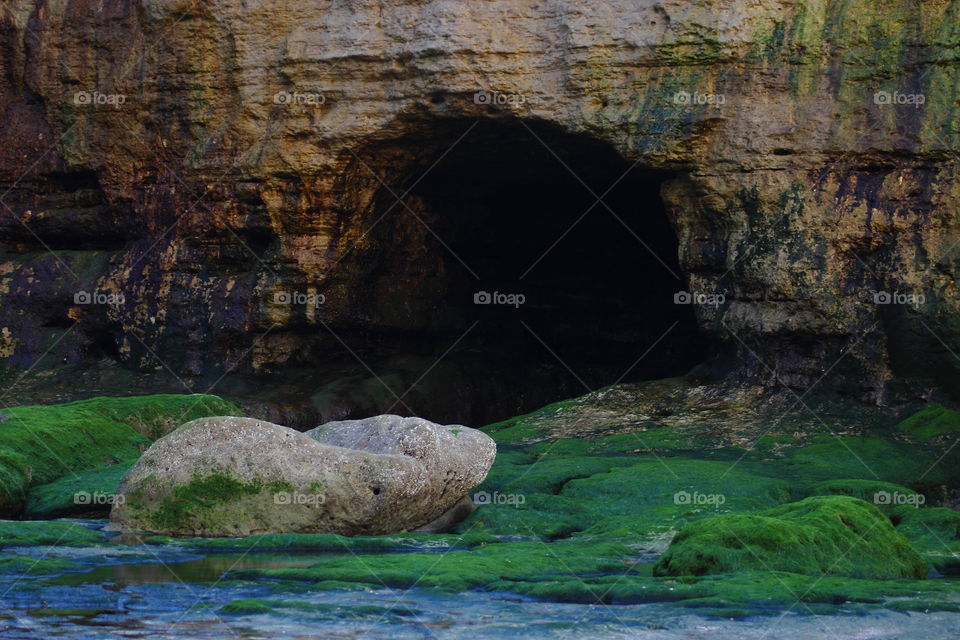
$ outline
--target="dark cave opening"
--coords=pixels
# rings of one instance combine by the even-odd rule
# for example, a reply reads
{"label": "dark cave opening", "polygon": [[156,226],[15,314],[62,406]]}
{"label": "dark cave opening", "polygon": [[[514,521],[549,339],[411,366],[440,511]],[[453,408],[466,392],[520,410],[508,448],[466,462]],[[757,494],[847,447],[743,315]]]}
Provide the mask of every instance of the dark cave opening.
{"label": "dark cave opening", "polygon": [[410,366],[402,404],[387,394],[380,406],[321,407],[319,419],[368,415],[388,409],[446,422],[490,423],[610,384],[682,375],[703,360],[705,346],[690,305],[674,304],[674,294],[687,288],[678,261],[678,242],[659,193],[671,173],[632,165],[608,145],[587,136],[516,122],[481,122],[460,137],[471,123],[456,121],[434,126],[418,140],[392,140],[362,153],[355,172],[369,183],[368,166],[385,178],[362,217],[363,240],[345,261],[360,278],[340,283],[340,291],[349,291],[353,315],[366,319],[367,327],[357,327],[350,343],[379,372]]}

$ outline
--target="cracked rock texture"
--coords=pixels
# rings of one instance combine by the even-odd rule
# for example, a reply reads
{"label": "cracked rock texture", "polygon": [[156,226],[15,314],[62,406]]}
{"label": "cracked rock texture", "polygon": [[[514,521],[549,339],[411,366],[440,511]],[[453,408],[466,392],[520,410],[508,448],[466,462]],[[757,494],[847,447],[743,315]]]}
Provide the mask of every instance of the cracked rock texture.
{"label": "cracked rock texture", "polygon": [[[469,325],[472,319],[436,303],[454,295],[456,266],[438,238],[406,209],[432,223],[436,208],[424,194],[409,193],[393,213],[391,191],[398,195],[477,123],[483,139],[464,148],[488,158],[519,126],[564,157],[593,142],[663,179],[661,194],[680,245],[677,290],[724,294],[722,304],[695,307],[698,324],[733,375],[806,388],[827,374],[864,401],[885,402],[896,380],[919,393],[935,378],[956,389],[960,366],[960,305],[957,293],[960,2],[677,0],[611,0],[600,2],[350,0],[294,3],[277,0],[9,0],[0,7],[0,194],[0,356],[7,367],[26,368],[48,353],[38,369],[106,357],[141,372],[166,366],[183,377],[223,372],[226,363],[255,372],[276,370],[324,347],[317,336],[325,323],[346,330],[416,331]],[[78,291],[95,292],[103,304],[77,304]],[[898,294],[899,304],[875,304],[875,292]],[[284,304],[278,294],[294,291],[304,304]]]}

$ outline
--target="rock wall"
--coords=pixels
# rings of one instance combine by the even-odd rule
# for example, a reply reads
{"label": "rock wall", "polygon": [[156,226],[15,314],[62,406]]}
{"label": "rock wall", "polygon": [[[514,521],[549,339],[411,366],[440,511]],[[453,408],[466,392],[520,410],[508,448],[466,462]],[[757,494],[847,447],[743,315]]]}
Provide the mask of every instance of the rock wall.
{"label": "rock wall", "polygon": [[[726,0],[483,1],[413,0],[287,2],[276,0],[11,0],[0,6],[0,104],[4,125],[0,131],[0,356],[7,368],[47,367],[107,358],[141,372],[165,368],[185,378],[236,368],[255,372],[281,369],[331,340],[325,331],[422,331],[470,325],[469,313],[443,302],[465,294],[444,237],[433,231],[437,211],[415,185],[436,167],[448,181],[476,173],[471,154],[496,163],[497,149],[523,133],[531,174],[553,172],[555,184],[580,180],[561,167],[580,160],[585,172],[606,152],[663,182],[661,194],[678,242],[678,257],[662,254],[644,281],[668,283],[645,303],[650,311],[673,307],[672,292],[684,290],[717,296],[693,309],[723,372],[806,389],[827,376],[861,399],[883,403],[892,389],[922,394],[927,387],[960,382],[958,185],[960,2],[941,0],[768,1]],[[585,189],[598,197],[618,176],[599,162]],[[463,142],[461,160],[446,166],[447,154]]]}

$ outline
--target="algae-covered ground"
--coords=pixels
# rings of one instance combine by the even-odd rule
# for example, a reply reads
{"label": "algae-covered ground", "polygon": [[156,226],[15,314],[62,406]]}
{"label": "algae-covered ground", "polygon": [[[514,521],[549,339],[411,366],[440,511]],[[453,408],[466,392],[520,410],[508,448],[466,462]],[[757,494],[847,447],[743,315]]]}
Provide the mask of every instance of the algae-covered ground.
{"label": "algae-covered ground", "polygon": [[[759,434],[752,449],[734,446],[705,429],[663,427],[654,420],[626,426],[632,431],[585,438],[549,439],[543,427],[588,418],[589,398],[565,402],[486,428],[498,442],[498,458],[486,481],[473,495],[482,506],[457,529],[462,545],[443,537],[443,556],[431,552],[335,557],[311,567],[254,569],[230,573],[230,580],[265,579],[308,584],[312,589],[339,588],[345,583],[369,587],[423,587],[453,592],[468,590],[511,593],[568,602],[637,603],[667,601],[716,616],[746,616],[794,609],[810,612],[884,606],[906,611],[960,611],[960,588],[948,578],[925,579],[949,571],[960,548],[960,512],[930,506],[960,480],[957,454],[921,426],[922,437],[912,437],[918,417],[840,437],[828,426],[803,436]],[[922,407],[917,416],[935,415],[940,438],[960,437],[960,414],[938,407]],[[203,546],[230,544],[241,547],[247,542],[202,541]],[[390,544],[398,549],[407,539],[399,536]],[[344,548],[368,542],[343,540]]]}
{"label": "algae-covered ground", "polygon": [[[606,624],[615,626],[643,611],[713,620],[779,620],[784,616],[874,616],[893,611],[941,622],[960,611],[960,513],[949,507],[960,476],[960,452],[950,447],[960,435],[960,414],[938,405],[914,405],[884,419],[824,411],[815,428],[797,426],[808,417],[744,415],[750,429],[715,428],[708,415],[651,410],[640,395],[617,420],[610,403],[596,402],[609,389],[485,428],[498,442],[498,457],[486,481],[472,493],[479,509],[451,533],[347,538],[333,535],[270,534],[245,538],[190,539],[110,537],[85,522],[10,522],[0,525],[0,574],[25,576],[20,583],[43,593],[64,585],[111,583],[122,592],[135,588],[149,601],[161,587],[128,586],[126,581],[171,558],[188,559],[154,581],[204,584],[203,604],[183,615],[206,615],[231,626],[277,621],[374,620],[418,626],[439,603],[469,592],[473,602],[520,603],[517,607],[576,606],[610,605]],[[27,504],[55,504],[76,489],[75,479],[62,478],[33,490]],[[90,466],[90,482],[115,483],[119,466]],[[105,574],[101,564],[113,556],[128,563]],[[716,417],[729,422],[734,407]],[[84,609],[75,597],[63,605]]]}

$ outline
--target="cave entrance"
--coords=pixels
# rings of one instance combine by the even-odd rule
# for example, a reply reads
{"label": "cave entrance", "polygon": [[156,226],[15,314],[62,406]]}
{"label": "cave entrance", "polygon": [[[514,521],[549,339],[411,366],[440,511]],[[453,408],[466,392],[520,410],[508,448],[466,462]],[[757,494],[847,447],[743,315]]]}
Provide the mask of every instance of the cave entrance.
{"label": "cave entrance", "polygon": [[[358,151],[347,178],[372,190],[363,213],[346,211],[344,245],[351,249],[343,260],[354,264],[343,272],[362,275],[341,285],[368,324],[358,341],[375,360],[418,355],[423,376],[404,398],[404,404],[391,409],[446,422],[485,424],[616,382],[683,375],[703,358],[703,345],[691,306],[674,304],[674,293],[687,288],[678,263],[678,243],[660,196],[660,187],[672,174],[631,165],[606,143],[551,127],[513,122],[451,121]],[[345,194],[361,191],[346,185]],[[369,406],[356,414],[376,411]]]}

